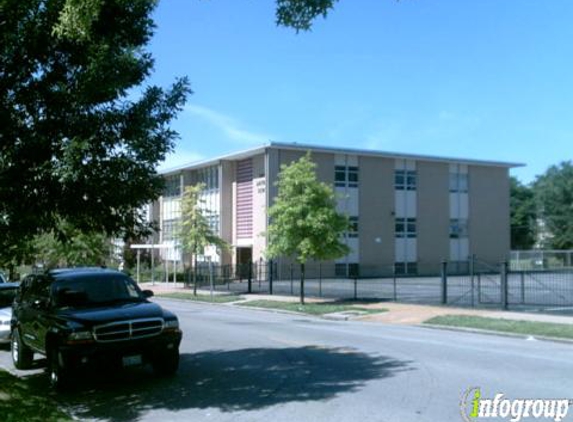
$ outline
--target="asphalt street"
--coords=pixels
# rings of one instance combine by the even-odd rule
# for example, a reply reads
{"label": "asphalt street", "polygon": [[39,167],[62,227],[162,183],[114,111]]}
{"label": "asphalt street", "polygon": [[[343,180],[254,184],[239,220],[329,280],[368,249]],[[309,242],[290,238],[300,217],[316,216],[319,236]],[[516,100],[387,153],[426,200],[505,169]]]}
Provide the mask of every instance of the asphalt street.
{"label": "asphalt street", "polygon": [[[460,400],[467,389],[480,386],[483,397],[492,397],[501,392],[508,398],[573,398],[573,345],[569,344],[446,331],[427,328],[388,325],[353,321],[339,322],[302,316],[220,306],[156,299],[160,303],[178,314],[184,334],[181,350],[181,366],[176,378],[156,379],[146,369],[100,376],[98,380],[80,380],[76,391],[53,396],[60,404],[72,409],[79,420],[124,421],[286,421],[290,422],[321,421],[461,421]],[[39,369],[28,377],[31,388],[46,392],[48,380]],[[0,352],[0,366],[11,368],[8,350]],[[566,420],[573,420],[573,408]]]}

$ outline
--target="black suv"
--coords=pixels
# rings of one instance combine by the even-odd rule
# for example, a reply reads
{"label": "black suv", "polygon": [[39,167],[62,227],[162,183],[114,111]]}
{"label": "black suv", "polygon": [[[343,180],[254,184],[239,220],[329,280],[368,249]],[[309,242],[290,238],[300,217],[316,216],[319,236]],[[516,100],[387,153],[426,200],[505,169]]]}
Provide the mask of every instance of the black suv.
{"label": "black suv", "polygon": [[177,318],[174,314],[147,300],[154,292],[146,290],[141,291],[135,282],[125,274],[114,270],[98,268],[55,269],[42,275],[30,275],[23,280],[13,306],[13,314],[11,323],[12,337],[12,358],[16,369],[31,368],[34,352],[47,356],[49,378],[52,385],[57,388],[65,387],[73,373],[82,368],[106,367],[124,367],[151,363],[155,371],[163,376],[176,373],[179,362],[179,347],[182,336]]}

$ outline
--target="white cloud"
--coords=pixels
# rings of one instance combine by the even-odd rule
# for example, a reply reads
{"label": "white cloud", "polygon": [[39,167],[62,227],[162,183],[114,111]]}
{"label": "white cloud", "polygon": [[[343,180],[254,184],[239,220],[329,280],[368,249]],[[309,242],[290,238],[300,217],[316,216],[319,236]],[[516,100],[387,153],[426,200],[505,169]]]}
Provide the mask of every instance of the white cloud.
{"label": "white cloud", "polygon": [[176,150],[176,151],[166,156],[166,160],[157,167],[157,171],[162,171],[203,160],[205,157],[199,153],[191,151]]}
{"label": "white cloud", "polygon": [[196,116],[201,118],[222,131],[227,138],[233,141],[248,144],[260,144],[268,142],[269,140],[273,138],[271,135],[252,131],[244,128],[244,125],[238,120],[232,117],[223,114],[206,107],[191,104],[185,107],[186,111]]}

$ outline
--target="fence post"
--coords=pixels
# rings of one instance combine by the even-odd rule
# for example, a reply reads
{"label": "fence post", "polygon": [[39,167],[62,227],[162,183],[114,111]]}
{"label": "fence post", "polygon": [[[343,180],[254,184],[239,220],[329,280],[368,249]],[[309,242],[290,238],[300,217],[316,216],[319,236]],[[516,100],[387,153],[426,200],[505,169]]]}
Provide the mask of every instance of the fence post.
{"label": "fence post", "polygon": [[270,259],[268,263],[269,271],[269,294],[272,295],[273,295],[273,261],[271,260]]}
{"label": "fence post", "polygon": [[478,303],[481,304],[482,302],[481,282],[481,273],[478,273],[477,275],[478,293]]}
{"label": "fence post", "polygon": [[258,267],[258,276],[259,292],[260,294],[261,288],[262,270],[263,267],[262,262],[262,256],[259,260]]}
{"label": "fence post", "polygon": [[501,263],[501,302],[503,311],[508,309],[508,264],[506,260]]}
{"label": "fence post", "polygon": [[397,301],[397,279],[395,269],[394,267],[393,274],[393,301]]}
{"label": "fence post", "polygon": [[252,293],[252,272],[253,262],[251,261],[249,261],[248,276],[248,292],[249,294]]}
{"label": "fence post", "polygon": [[441,266],[441,277],[442,297],[442,304],[447,304],[447,261],[442,261]]}
{"label": "fence post", "polygon": [[521,296],[521,303],[524,304],[525,304],[525,271],[522,270],[520,273],[520,278]]}
{"label": "fence post", "polygon": [[475,263],[475,256],[473,253],[470,258],[470,269],[469,267],[470,273],[471,294],[471,306],[475,308],[475,302],[474,293],[475,287],[474,283]]}
{"label": "fence post", "polygon": [[321,269],[322,269],[321,263],[319,263],[319,297],[322,297],[322,273]]}
{"label": "fence post", "polygon": [[291,261],[290,268],[290,290],[291,296],[294,295],[293,284],[293,264]]}
{"label": "fence post", "polygon": [[357,294],[357,275],[355,274],[353,279],[354,281],[354,300],[357,300],[358,295]]}

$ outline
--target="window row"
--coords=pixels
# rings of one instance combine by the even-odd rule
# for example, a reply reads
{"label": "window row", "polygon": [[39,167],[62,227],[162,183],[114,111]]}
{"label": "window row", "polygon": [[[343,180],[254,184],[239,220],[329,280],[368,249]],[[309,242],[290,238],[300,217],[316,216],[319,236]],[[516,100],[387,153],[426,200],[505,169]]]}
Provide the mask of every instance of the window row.
{"label": "window row", "polygon": [[163,194],[164,197],[176,197],[180,196],[181,192],[181,180],[179,175],[175,175],[173,176],[169,176],[165,178],[165,184]]}
{"label": "window row", "polygon": [[197,170],[197,183],[201,183],[205,185],[204,189],[208,191],[218,189],[219,187],[219,175],[218,166],[211,166]]}
{"label": "window row", "polygon": [[450,219],[450,228],[449,237],[453,239],[466,238],[468,237],[468,219]]}
{"label": "window row", "polygon": [[219,230],[220,218],[218,214],[211,214],[206,217],[210,228],[212,232],[213,233],[218,235],[219,234]]}
{"label": "window row", "polygon": [[174,240],[176,236],[178,228],[179,223],[179,219],[165,219],[167,220],[163,220],[162,229],[162,238],[163,242],[170,241]]}
{"label": "window row", "polygon": [[[178,219],[164,219],[162,223],[161,234],[162,232],[162,241],[171,241],[176,238],[180,220]],[[214,234],[219,234],[220,224],[220,216],[217,214],[212,214],[205,216],[210,229]]]}
{"label": "window row", "polygon": [[464,173],[450,172],[449,175],[449,188],[450,192],[454,192],[467,193],[468,191],[468,174]]}
{"label": "window row", "polygon": [[355,263],[335,263],[335,277],[348,277],[350,278],[359,276],[359,264]]}
{"label": "window row", "polygon": [[[346,166],[335,166],[335,187],[358,187],[359,177],[359,172],[358,167]],[[413,191],[417,190],[417,172],[414,170],[394,170],[394,186],[395,190],[408,190]],[[452,173],[449,173],[449,192],[455,192],[468,193],[468,173]]]}
{"label": "window row", "polygon": [[[335,276],[340,277],[351,278],[360,276],[360,267],[358,263],[335,263]],[[417,275],[418,269],[417,262],[394,262],[394,274],[399,275]]]}
{"label": "window row", "polygon": [[417,175],[416,171],[412,170],[395,170],[394,177],[394,182],[395,190],[416,190],[417,186]]}
{"label": "window row", "polygon": [[395,262],[394,267],[394,273],[397,275],[413,275],[417,274],[418,269],[417,268],[417,263],[415,262]]}
{"label": "window row", "polygon": [[358,167],[352,166],[335,166],[335,187],[358,187],[359,176],[358,175]]}
{"label": "window row", "polygon": [[[416,218],[395,218],[395,238],[417,238],[417,222]],[[467,238],[469,234],[468,227],[468,219],[450,219],[449,230],[449,237],[453,239]]]}
{"label": "window row", "polygon": [[414,218],[395,218],[395,238],[416,238],[417,234],[416,219]]}

